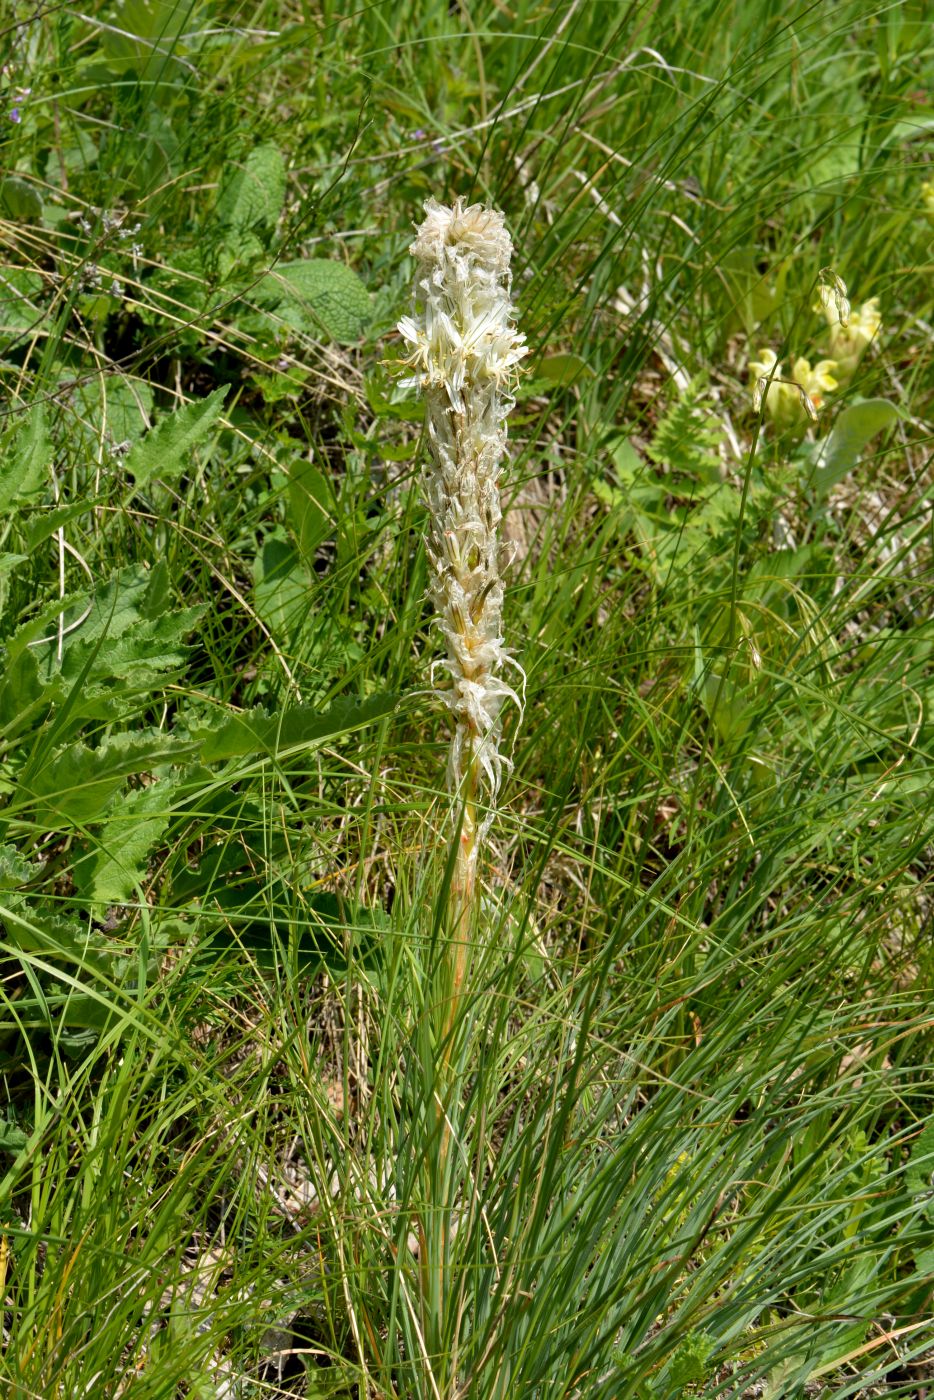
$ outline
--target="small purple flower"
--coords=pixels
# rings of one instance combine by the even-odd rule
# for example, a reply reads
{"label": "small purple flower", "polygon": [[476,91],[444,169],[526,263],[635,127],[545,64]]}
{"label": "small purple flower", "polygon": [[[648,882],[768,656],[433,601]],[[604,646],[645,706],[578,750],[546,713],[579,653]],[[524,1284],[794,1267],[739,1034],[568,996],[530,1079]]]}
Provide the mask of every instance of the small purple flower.
{"label": "small purple flower", "polygon": [[13,107],[9,113],[9,119],[14,123],[18,124],[22,121],[20,109],[19,107]]}
{"label": "small purple flower", "polygon": [[421,128],[418,128],[413,131],[412,135],[413,139],[420,141],[425,139],[427,134],[425,130]]}

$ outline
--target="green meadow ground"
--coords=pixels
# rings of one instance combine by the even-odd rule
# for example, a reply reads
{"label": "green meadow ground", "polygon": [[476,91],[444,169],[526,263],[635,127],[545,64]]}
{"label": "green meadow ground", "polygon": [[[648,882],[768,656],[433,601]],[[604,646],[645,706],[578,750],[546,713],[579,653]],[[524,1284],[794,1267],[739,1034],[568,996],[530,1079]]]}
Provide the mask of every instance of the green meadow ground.
{"label": "green meadow ground", "polygon": [[[675,1400],[682,1396],[923,1396],[934,1383],[934,1143],[931,754],[934,737],[931,426],[934,415],[934,33],[930,0],[642,0],[373,0],[128,0],[40,5],[10,0],[0,22],[0,1389],[17,1400],[321,1397],[439,1400]],[[524,711],[505,714],[511,769],[484,854],[478,952],[451,1044],[438,1046],[437,973],[445,945],[447,720],[428,686],[441,643],[426,597],[420,405],[392,371],[414,271],[407,249],[424,200],[459,195],[502,208],[515,241],[515,299],[531,351],[509,430],[507,642],[526,673]],[[791,388],[784,429],[754,408],[748,361],[770,347],[784,364],[828,357],[827,325],[815,306],[832,273],[846,282],[854,311],[877,297],[882,328],[810,422]]]}

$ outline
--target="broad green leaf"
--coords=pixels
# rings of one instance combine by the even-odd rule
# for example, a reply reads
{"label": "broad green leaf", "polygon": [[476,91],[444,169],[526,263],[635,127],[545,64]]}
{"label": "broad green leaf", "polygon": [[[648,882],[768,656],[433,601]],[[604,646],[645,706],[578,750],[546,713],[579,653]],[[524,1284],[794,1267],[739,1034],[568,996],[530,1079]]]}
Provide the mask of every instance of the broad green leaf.
{"label": "broad green leaf", "polygon": [[290,467],[288,492],[289,516],[297,536],[302,555],[307,562],[311,561],[318,546],[335,530],[335,507],[330,484],[322,472],[312,463],[296,459]]}
{"label": "broad green leaf", "polygon": [[286,169],[284,156],[275,145],[265,144],[254,148],[237,168],[233,169],[224,180],[217,197],[216,212],[221,223],[236,233],[258,226],[272,227],[279,217],[284,202],[286,186]]}
{"label": "broad green leaf", "polygon": [[[52,742],[61,745],[89,716],[113,722],[134,709],[134,697],[149,693],[185,665],[188,653],[187,640],[203,611],[197,607],[166,612],[169,601],[165,566],[157,563],[150,571],[135,565],[122,569],[100,585],[79,628],[67,638],[61,663],[56,657],[56,622],[60,604],[54,603],[7,640],[7,662],[0,675],[0,725],[17,734],[31,721],[67,698],[68,722]],[[66,600],[65,619],[70,622],[87,611],[87,595]],[[28,645],[42,637],[49,638],[42,646]],[[63,709],[57,709],[56,725],[63,722]]]}
{"label": "broad green leaf", "polygon": [[140,619],[118,638],[107,638],[99,648],[96,643],[81,639],[66,648],[61,672],[66,679],[76,679],[82,672],[86,663],[95,651],[85,684],[91,685],[112,680],[130,682],[133,694],[165,678],[168,673],[177,672],[185,663],[188,650],[185,640],[195,627],[204,609],[191,608],[155,619]]}
{"label": "broad green leaf", "polygon": [[898,407],[887,399],[875,398],[851,405],[840,413],[817,458],[816,487],[819,499],[824,499],[831,488],[856,467],[861,453],[872,438],[895,422],[900,415]]}
{"label": "broad green leaf", "polygon": [[268,274],[257,291],[257,299],[264,304],[289,304],[306,314],[306,322],[312,328],[321,327],[334,339],[344,344],[359,340],[371,321],[372,307],[369,293],[358,275],[345,265],[332,260],[314,259],[281,264]]}
{"label": "broad green leaf", "polygon": [[206,438],[221,412],[229,387],[225,385],[213,391],[207,398],[189,403],[161,420],[134,447],[127,460],[126,469],[134,477],[136,488],[144,486],[156,477],[168,481],[182,474],[188,465],[187,455],[195,446]]}
{"label": "broad green leaf", "polygon": [[261,855],[247,850],[239,842],[225,842],[204,849],[198,865],[178,872],[172,884],[175,902],[200,904],[202,928],[214,927],[209,946],[216,955],[239,950],[248,953],[262,968],[273,968],[287,953],[293,955],[302,973],[311,974],[327,966],[333,971],[346,970],[348,945],[352,944],[355,963],[366,962],[374,955],[388,923],[385,912],[353,903],[330,891],[305,891],[275,872],[277,857],[287,862],[287,852],[270,852],[268,869]]}
{"label": "broad green leaf", "polygon": [[117,375],[95,378],[77,389],[75,395],[75,404],[85,426],[98,438],[103,430],[107,438],[114,444],[135,443],[145,434],[152,419],[153,407],[153,396],[151,388],[145,381]]}
{"label": "broad green leaf", "polygon": [[381,718],[392,712],[397,702],[395,695],[381,694],[361,700],[349,699],[340,700],[323,713],[310,706],[295,706],[285,709],[280,715],[270,714],[260,708],[225,716],[214,729],[200,727],[193,736],[200,746],[202,760],[206,763],[255,754],[275,754],[335,737]]}
{"label": "broad green leaf", "polygon": [[562,353],[544,357],[537,366],[535,373],[540,377],[560,386],[567,386],[575,383],[582,379],[594,377],[594,371],[581,356],[573,353]]}
{"label": "broad green leaf", "polygon": [[87,500],[80,500],[63,505],[37,509],[31,513],[25,531],[26,544],[32,554],[40,545],[58,530],[88,512],[89,506]]}
{"label": "broad green leaf", "polygon": [[298,552],[292,544],[282,539],[273,537],[266,540],[254,561],[255,603],[257,611],[274,634],[290,635],[305,616],[309,603],[312,580]]}
{"label": "broad green leaf", "polygon": [[81,743],[72,744],[47,759],[34,759],[22,776],[13,804],[15,810],[27,809],[36,823],[56,830],[63,825],[94,823],[103,817],[110,801],[128,776],[147,772],[165,761],[182,756],[182,748],[171,735],[155,730],[137,734],[120,734],[106,738],[98,748],[92,749]]}
{"label": "broad green leaf", "polygon": [[41,313],[36,301],[42,293],[43,280],[41,275],[29,269],[7,267],[0,270],[0,332],[5,336],[22,334],[38,323]]}
{"label": "broad green leaf", "polygon": [[618,480],[622,483],[631,484],[647,476],[647,465],[629,437],[620,437],[613,440],[608,446],[608,451],[615,467]]}
{"label": "broad green leaf", "polygon": [[908,1191],[916,1198],[925,1202],[927,1212],[934,1223],[934,1120],[930,1120],[925,1126],[913,1145],[909,1162],[905,1175],[905,1184]]}
{"label": "broad green leaf", "polygon": [[52,460],[53,451],[47,430],[44,405],[40,402],[32,406],[13,443],[12,449],[0,463],[0,512],[25,502],[38,491],[45,481],[48,468]]}
{"label": "broad green leaf", "polygon": [[0,727],[11,737],[39,712],[44,710],[64,692],[59,676],[48,684],[40,677],[38,659],[33,648],[25,647],[7,659],[0,681]]}
{"label": "broad green leaf", "polygon": [[66,187],[69,176],[79,174],[97,163],[99,153],[97,143],[87,130],[72,123],[68,131],[66,144],[53,146],[47,158],[45,174],[47,183],[54,187]]}
{"label": "broad green leaf", "polygon": [[80,963],[87,959],[92,941],[100,947],[100,940],[90,940],[82,925],[73,919],[65,918],[36,907],[22,896],[8,891],[0,905],[0,924],[7,941],[15,950]]}
{"label": "broad green leaf", "polygon": [[23,1150],[29,1141],[29,1137],[27,1133],[15,1124],[6,1119],[0,1119],[0,1152],[15,1154]]}
{"label": "broad green leaf", "polygon": [[[154,615],[146,608],[146,601],[157,577],[162,577],[159,563],[151,571],[137,564],[132,564],[120,569],[98,584],[91,601],[91,611],[72,640],[73,646],[106,637],[112,641],[134,626],[141,618]],[[70,664],[66,655],[66,667]],[[155,615],[161,615],[162,608]]]}
{"label": "broad green leaf", "polygon": [[[83,624],[67,641],[59,671],[64,682],[73,682],[82,676],[85,690],[117,680],[132,683],[128,694],[155,683],[163,673],[174,671],[184,664],[187,652],[185,639],[195,627],[203,610],[197,607],[166,612],[165,570],[158,564],[151,570],[132,565],[120,570],[98,586]],[[51,658],[55,644],[50,641],[44,659]],[[42,649],[35,649],[42,659]]]}
{"label": "broad green leaf", "polygon": [[42,197],[33,185],[17,176],[8,176],[0,182],[0,212],[13,219],[25,222],[39,222],[42,212]]}
{"label": "broad green leaf", "polygon": [[178,56],[181,32],[191,16],[191,0],[124,0],[120,7],[119,24],[109,24],[94,32],[100,43],[102,55],[110,59],[113,66],[130,68],[149,85],[170,84],[173,80],[186,74]]}

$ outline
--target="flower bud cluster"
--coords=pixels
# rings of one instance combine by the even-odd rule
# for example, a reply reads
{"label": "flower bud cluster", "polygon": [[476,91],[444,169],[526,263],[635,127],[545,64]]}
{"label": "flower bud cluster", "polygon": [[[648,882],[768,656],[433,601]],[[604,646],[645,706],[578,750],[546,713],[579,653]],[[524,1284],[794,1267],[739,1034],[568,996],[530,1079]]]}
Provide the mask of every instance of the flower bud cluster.
{"label": "flower bud cluster", "polygon": [[447,778],[456,792],[469,771],[484,776],[491,805],[497,794],[504,762],[499,753],[499,715],[504,698],[516,696],[501,674],[508,657],[502,634],[503,584],[499,560],[500,472],[506,446],[506,417],[514,403],[510,392],[527,347],[515,327],[515,311],[510,298],[512,244],[501,214],[480,205],[444,207],[430,198],[411,250],[417,262],[414,315],[402,318],[398,327],[409,351],[404,362],[413,371],[405,383],[424,394],[430,454],[423,485],[429,516],[427,551],[431,569],[431,588],[448,654],[438,665],[447,673],[447,686],[439,691],[456,720]]}

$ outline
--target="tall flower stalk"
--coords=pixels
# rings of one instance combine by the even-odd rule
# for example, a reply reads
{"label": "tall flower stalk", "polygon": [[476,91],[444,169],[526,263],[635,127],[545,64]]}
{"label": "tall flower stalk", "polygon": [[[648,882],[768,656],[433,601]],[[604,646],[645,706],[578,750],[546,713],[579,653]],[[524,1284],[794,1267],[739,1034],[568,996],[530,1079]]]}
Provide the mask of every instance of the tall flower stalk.
{"label": "tall flower stalk", "polygon": [[477,868],[480,845],[492,817],[506,761],[500,753],[500,710],[505,697],[516,697],[502,674],[509,655],[504,645],[502,622],[503,586],[500,556],[500,475],[506,447],[506,420],[514,401],[510,392],[527,347],[516,329],[511,294],[512,243],[500,213],[477,204],[466,207],[459,198],[448,208],[429,198],[411,250],[416,259],[415,312],[398,323],[413,375],[403,383],[419,387],[425,398],[429,456],[422,483],[430,521],[426,544],[431,573],[431,591],[446,646],[446,658],[434,664],[433,675],[444,673],[438,692],[454,718],[446,779],[460,816],[449,898],[449,1002],[445,1030],[449,1033],[464,981],[477,896]]}

